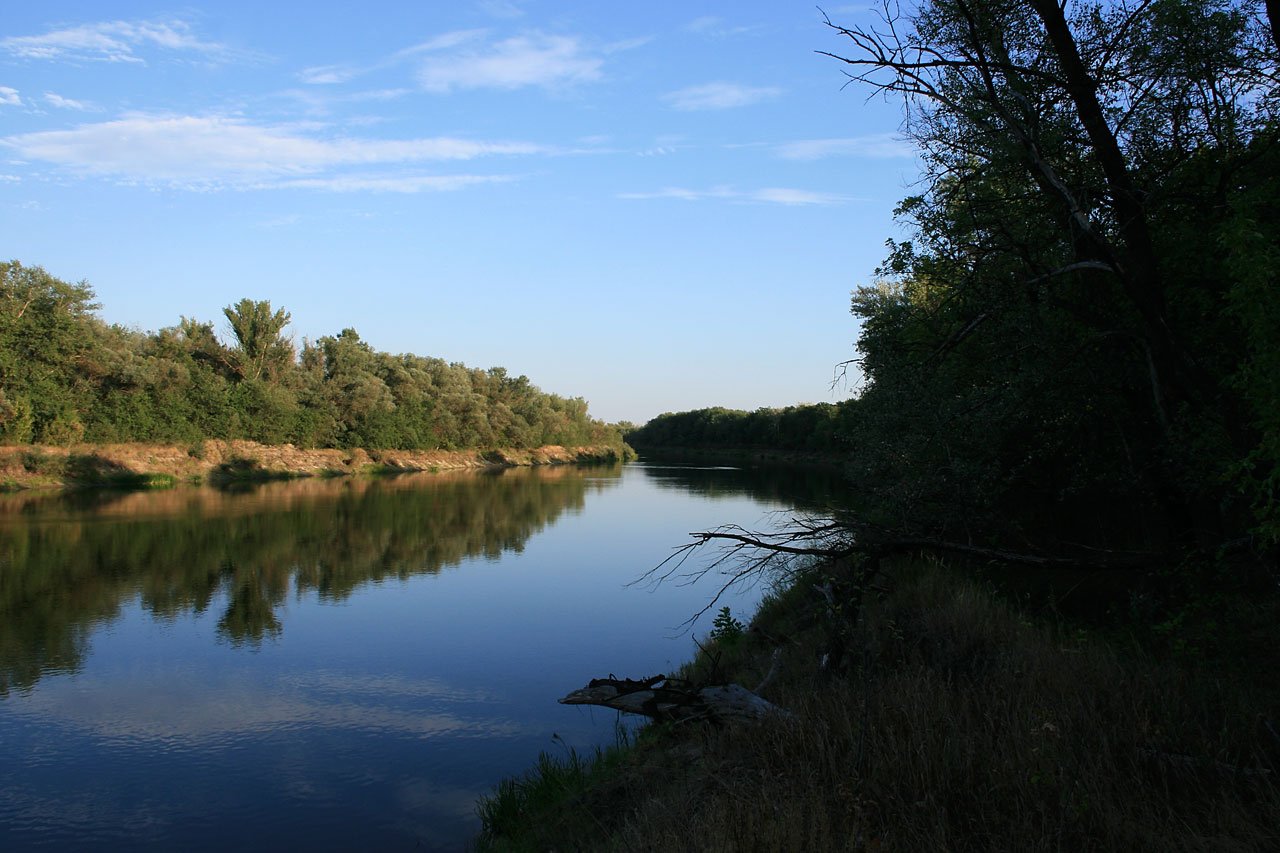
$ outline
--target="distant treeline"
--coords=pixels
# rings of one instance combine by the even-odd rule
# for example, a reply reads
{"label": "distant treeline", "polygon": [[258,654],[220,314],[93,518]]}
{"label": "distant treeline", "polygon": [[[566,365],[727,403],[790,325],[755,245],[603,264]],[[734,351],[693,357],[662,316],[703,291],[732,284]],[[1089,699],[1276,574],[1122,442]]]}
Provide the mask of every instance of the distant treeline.
{"label": "distant treeline", "polygon": [[751,412],[715,407],[677,413],[664,413],[625,434],[627,442],[635,447],[701,449],[762,449],[822,453],[833,453],[849,447],[841,421],[848,416],[848,405],[821,403],[780,408],[762,408]]}
{"label": "distant treeline", "polygon": [[296,346],[283,332],[291,315],[265,301],[245,299],[223,310],[234,341],[224,345],[211,323],[183,317],[176,326],[145,333],[101,321],[90,285],[59,280],[42,269],[13,262],[0,263],[0,443],[149,442],[183,443],[209,439],[242,439],[307,447],[361,447],[391,449],[449,449],[621,443],[618,430],[588,416],[587,401],[542,392],[526,376],[511,377],[503,367],[482,370],[419,355],[378,353],[351,328]]}

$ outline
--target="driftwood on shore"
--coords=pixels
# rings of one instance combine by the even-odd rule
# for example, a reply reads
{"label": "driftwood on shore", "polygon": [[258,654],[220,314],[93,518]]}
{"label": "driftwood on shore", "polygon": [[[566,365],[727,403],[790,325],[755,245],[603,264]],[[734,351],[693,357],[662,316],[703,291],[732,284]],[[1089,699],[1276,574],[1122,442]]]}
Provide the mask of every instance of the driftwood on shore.
{"label": "driftwood on shore", "polygon": [[595,705],[629,713],[647,716],[655,720],[678,722],[701,720],[720,722],[758,721],[772,715],[789,716],[788,712],[737,684],[697,687],[683,680],[658,675],[642,680],[620,679],[611,677],[591,680],[586,687],[573,691],[558,701],[563,705]]}

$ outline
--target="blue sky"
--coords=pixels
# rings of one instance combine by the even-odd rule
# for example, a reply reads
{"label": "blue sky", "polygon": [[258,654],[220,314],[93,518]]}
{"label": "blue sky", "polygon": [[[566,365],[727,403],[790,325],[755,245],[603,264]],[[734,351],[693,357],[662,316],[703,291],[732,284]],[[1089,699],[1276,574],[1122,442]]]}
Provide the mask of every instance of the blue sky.
{"label": "blue sky", "polygon": [[[289,309],[296,342],[353,327],[375,348],[521,372],[546,391],[586,398],[598,418],[643,421],[659,413],[714,405],[746,409],[842,399],[852,387],[830,388],[835,364],[852,356],[856,327],[848,311],[850,290],[869,281],[894,227],[891,210],[912,188],[918,169],[910,147],[899,139],[900,107],[845,84],[841,64],[816,52],[845,48],[810,2],[607,3],[506,0],[373,3],[226,2],[180,5],[115,2],[9,4],[0,23],[0,255],[94,286],[107,321],[149,330],[176,324],[181,315],[222,323],[221,308],[246,296]],[[866,6],[832,5],[824,10],[839,24],[866,23]]]}

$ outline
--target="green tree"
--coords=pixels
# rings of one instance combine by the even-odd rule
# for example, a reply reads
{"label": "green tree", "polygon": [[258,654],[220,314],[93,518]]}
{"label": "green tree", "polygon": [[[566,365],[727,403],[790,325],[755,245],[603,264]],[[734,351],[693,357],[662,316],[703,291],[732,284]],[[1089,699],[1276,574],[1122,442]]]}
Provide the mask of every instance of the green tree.
{"label": "green tree", "polygon": [[895,516],[937,536],[971,536],[1064,549],[1066,542],[1213,550],[1238,539],[1247,523],[1240,479],[1252,484],[1254,511],[1274,490],[1277,457],[1268,446],[1268,384],[1259,380],[1272,333],[1238,307],[1245,301],[1270,313],[1276,228],[1273,179],[1256,166],[1274,150],[1277,126],[1276,52],[1253,3],[1177,0],[1130,4],[937,0],[875,28],[833,27],[853,48],[840,58],[855,79],[906,101],[906,133],[919,145],[925,166],[924,191],[903,203],[898,213],[913,231],[910,241],[892,245],[879,285],[857,291],[853,311],[863,320],[858,352],[867,387],[844,422],[868,483],[903,502]]}
{"label": "green tree", "polygon": [[273,378],[293,361],[294,353],[292,342],[282,336],[282,331],[290,323],[291,315],[283,308],[273,311],[269,301],[256,301],[246,298],[223,309],[237,344],[235,363],[238,374],[245,379]]}
{"label": "green tree", "polygon": [[77,366],[91,348],[96,307],[93,291],[86,281],[74,284],[57,279],[40,267],[26,267],[17,261],[0,263],[0,388],[8,402],[0,426],[12,440],[30,440],[66,443],[79,439],[84,431],[82,415],[86,408],[91,389]]}

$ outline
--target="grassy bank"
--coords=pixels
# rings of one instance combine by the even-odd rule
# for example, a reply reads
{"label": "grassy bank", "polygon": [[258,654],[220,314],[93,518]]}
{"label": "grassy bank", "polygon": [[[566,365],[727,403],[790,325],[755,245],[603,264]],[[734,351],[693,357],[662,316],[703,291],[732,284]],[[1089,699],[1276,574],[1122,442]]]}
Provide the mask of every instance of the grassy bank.
{"label": "grassy bank", "polygon": [[265,445],[247,441],[208,441],[188,446],[148,444],[78,445],[69,446],[27,445],[0,447],[0,490],[91,487],[148,488],[172,486],[179,482],[229,483],[320,476],[377,475],[477,468],[619,462],[634,458],[634,453],[627,445],[572,447],[549,446],[531,449],[502,449],[451,451],[419,451],[297,448],[291,445]]}
{"label": "grassy bank", "polygon": [[[1051,614],[1022,612],[988,586],[931,564],[905,563],[887,570],[854,628],[841,630],[807,578],[765,605],[745,631],[725,620],[688,675],[756,686],[778,660],[776,675],[760,693],[793,712],[796,717],[748,727],[649,729],[635,742],[591,757],[545,758],[526,778],[505,782],[482,807],[481,850],[1273,850],[1280,847],[1280,728],[1274,660],[1210,660],[1157,653],[1118,629],[1087,628]],[[847,650],[839,672],[823,671],[820,660],[841,645]]]}

